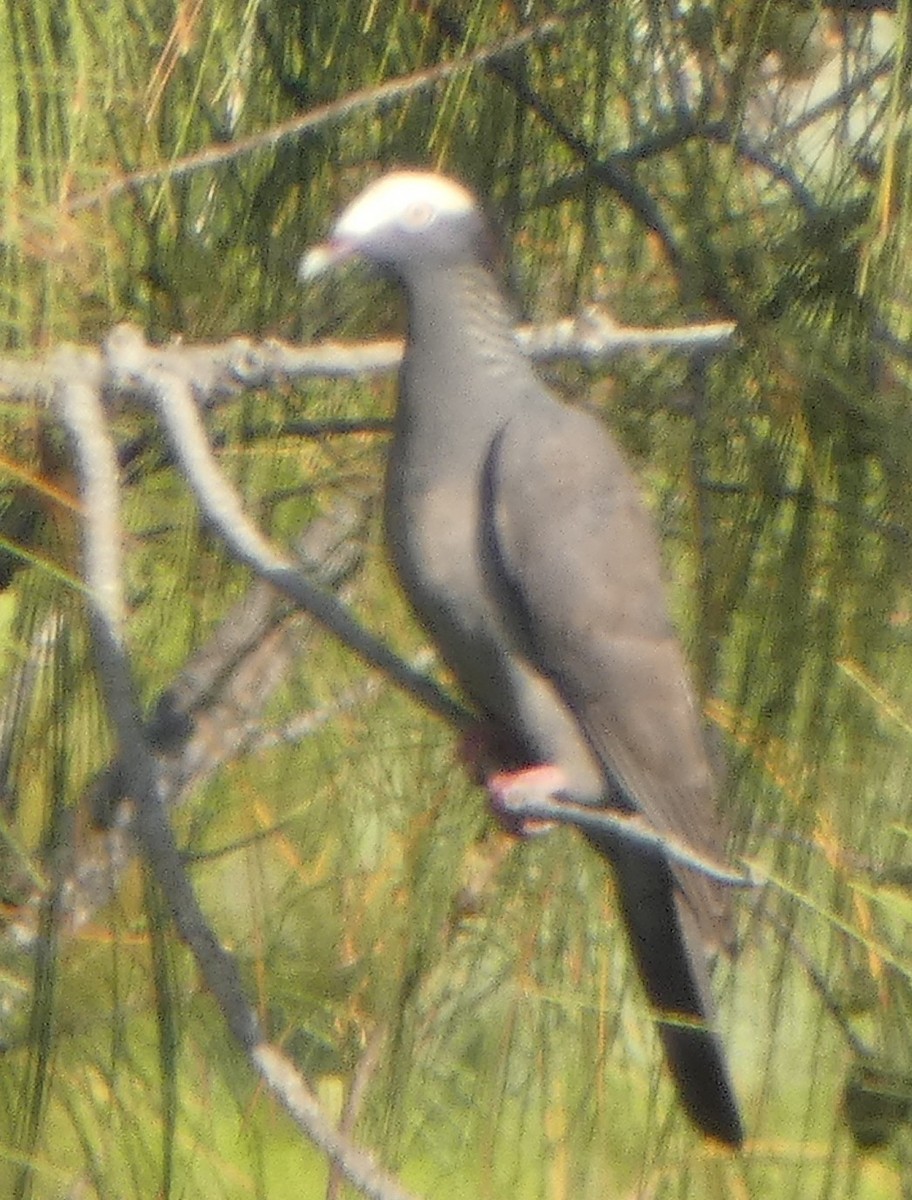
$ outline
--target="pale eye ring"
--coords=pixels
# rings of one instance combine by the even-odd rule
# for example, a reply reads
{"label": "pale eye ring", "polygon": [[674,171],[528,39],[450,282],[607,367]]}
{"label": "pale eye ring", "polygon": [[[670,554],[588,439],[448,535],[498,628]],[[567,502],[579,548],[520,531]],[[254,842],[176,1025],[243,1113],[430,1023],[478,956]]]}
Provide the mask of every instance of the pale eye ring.
{"label": "pale eye ring", "polygon": [[402,226],[410,232],[419,232],[429,227],[434,221],[436,214],[434,206],[425,201],[415,201],[406,207],[402,214],[401,221]]}

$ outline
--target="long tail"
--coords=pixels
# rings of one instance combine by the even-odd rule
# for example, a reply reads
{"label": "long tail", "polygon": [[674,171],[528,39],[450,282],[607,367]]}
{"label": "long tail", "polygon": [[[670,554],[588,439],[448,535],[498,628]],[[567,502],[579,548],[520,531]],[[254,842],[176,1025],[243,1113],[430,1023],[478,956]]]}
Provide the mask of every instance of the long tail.
{"label": "long tail", "polygon": [[694,1123],[707,1135],[735,1148],[741,1145],[745,1135],[722,1041],[714,1026],[714,1013],[704,947],[695,919],[678,891],[668,862],[659,852],[593,840],[594,846],[612,862],[617,877],[619,897],[637,967],[649,999],[659,1017],[660,1030],[668,1062],[684,1106]]}

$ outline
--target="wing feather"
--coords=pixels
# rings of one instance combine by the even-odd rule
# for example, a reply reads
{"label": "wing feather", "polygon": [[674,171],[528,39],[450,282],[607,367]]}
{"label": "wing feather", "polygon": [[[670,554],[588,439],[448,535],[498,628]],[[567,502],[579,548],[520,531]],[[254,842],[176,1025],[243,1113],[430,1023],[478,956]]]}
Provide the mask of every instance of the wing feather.
{"label": "wing feather", "polygon": [[[721,857],[725,835],[718,818],[700,719],[681,650],[667,613],[660,556],[650,516],[643,505],[635,479],[606,431],[593,416],[550,400],[534,418],[508,422],[494,444],[488,464],[488,561],[497,575],[503,621],[523,656],[555,686],[606,771],[606,800],[641,811],[656,828],[684,840],[699,853]],[[686,891],[699,890],[698,910],[706,905],[718,920],[729,905],[720,890],[688,872],[677,872]]]}

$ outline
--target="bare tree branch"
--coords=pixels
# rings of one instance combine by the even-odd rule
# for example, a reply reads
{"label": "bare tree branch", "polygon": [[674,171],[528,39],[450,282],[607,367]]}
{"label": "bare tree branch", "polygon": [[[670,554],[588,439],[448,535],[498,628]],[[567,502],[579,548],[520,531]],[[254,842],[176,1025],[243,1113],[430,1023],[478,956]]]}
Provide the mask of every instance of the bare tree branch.
{"label": "bare tree branch", "polygon": [[147,862],[183,940],[187,944],[230,1029],[262,1079],[304,1133],[329,1156],[350,1183],[377,1200],[408,1200],[409,1194],[376,1166],[372,1158],[335,1128],[292,1063],[280,1051],[263,1040],[257,1015],[246,999],[237,965],[215,936],[202,913],[169,824],[162,797],[160,764],[147,740],[137,705],[125,644],[117,461],[113,443],[108,435],[96,361],[76,352],[63,352],[60,357],[61,382],[56,393],[57,405],[73,444],[83,506],[83,556],[90,618],[100,683],[111,723],[116,731],[127,790],[136,803],[134,828]]}
{"label": "bare tree branch", "polygon": [[591,367],[603,364],[624,353],[672,350],[703,355],[719,351],[732,345],[737,326],[730,321],[661,328],[627,327],[618,325],[610,315],[594,307],[589,307],[578,318],[567,318],[539,327],[524,326],[517,330],[517,339],[534,361],[547,362],[555,360],[576,361]]}
{"label": "bare tree branch", "polygon": [[173,451],[204,512],[235,557],[254,569],[257,574],[289,597],[372,666],[380,670],[426,706],[457,726],[467,727],[473,722],[470,714],[427,677],[416,672],[352,617],[347,608],[308,579],[288,556],[273,547],[247,516],[241,497],[220,470],[210,449],[200,414],[189,385],[178,373],[160,368],[146,353],[146,344],[139,333],[130,334],[122,327],[117,338],[109,338],[106,348],[107,365],[115,382],[127,390],[142,391],[158,412],[168,434]]}
{"label": "bare tree branch", "polygon": [[[276,745],[302,740],[343,713],[378,697],[385,682],[377,675],[367,676],[317,710],[298,714],[277,727],[263,728],[262,712],[294,661],[302,657],[318,626],[266,583],[257,580],[242,599],[230,609],[209,639],[195,652],[160,697],[145,727],[145,738],[159,759],[162,803],[171,810],[202,784],[223,764]],[[69,827],[51,866],[59,893],[57,907],[63,933],[71,934],[84,927],[96,912],[115,896],[124,872],[135,856],[136,846],[132,833],[134,806],[123,760],[116,757],[86,785],[79,803],[68,814]],[[294,551],[302,567],[323,589],[341,591],[361,564],[360,513],[345,503],[311,522]],[[4,931],[18,946],[31,946],[39,934],[41,914],[49,879],[30,870],[28,858],[13,862],[24,892]],[[23,680],[10,687],[10,698],[21,705],[47,664],[47,646],[60,630],[60,616],[56,612],[52,622],[43,624],[22,663]],[[15,713],[8,713],[9,698],[0,715],[4,745],[15,733]],[[413,665],[426,670],[431,659],[426,655]]]}
{"label": "bare tree branch", "polygon": [[[78,352],[86,359],[94,358],[106,403],[118,408],[144,390],[142,379],[131,380],[127,358],[132,351],[137,355],[136,367],[177,376],[190,390],[197,404],[209,406],[247,389],[278,387],[306,379],[364,378],[394,372],[401,362],[403,343],[398,340],[347,343],[329,341],[302,347],[271,339],[257,344],[243,337],[215,344],[148,346],[136,329],[124,324],[113,329],[106,342],[107,367],[96,349],[85,347]],[[662,328],[620,326],[604,311],[590,307],[577,318],[566,318],[550,324],[518,327],[517,338],[535,361],[546,362],[560,359],[595,366],[629,352],[670,351],[706,354],[731,346],[737,327],[731,322],[721,322]],[[45,402],[53,394],[60,374],[58,360],[52,355],[26,363],[13,359],[0,359],[0,394],[10,401]],[[109,368],[112,362],[121,372],[116,377]]]}
{"label": "bare tree branch", "polygon": [[632,815],[567,801],[557,795],[544,798],[532,795],[517,796],[511,795],[508,802],[499,797],[499,806],[511,817],[526,821],[572,825],[584,833],[594,836],[603,835],[608,832],[640,845],[661,850],[672,860],[719,883],[732,887],[749,888],[758,886],[758,881],[750,868],[747,874],[733,872],[719,862],[698,854],[686,843],[670,835],[660,832],[639,814]]}

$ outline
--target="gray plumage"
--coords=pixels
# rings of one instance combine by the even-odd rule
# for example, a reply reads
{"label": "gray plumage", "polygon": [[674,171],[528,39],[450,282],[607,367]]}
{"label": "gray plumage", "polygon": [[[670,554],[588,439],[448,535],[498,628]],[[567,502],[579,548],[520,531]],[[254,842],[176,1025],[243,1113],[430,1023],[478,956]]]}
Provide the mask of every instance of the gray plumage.
{"label": "gray plumage", "polygon": [[[667,617],[658,548],[634,479],[607,431],[593,416],[563,404],[542,384],[515,342],[511,318],[488,260],[486,226],[471,195],[451,180],[424,172],[397,172],[374,183],[342,214],[328,243],[305,258],[306,276],[356,253],[396,278],[408,301],[408,337],[387,477],[386,516],[390,551],[404,591],[477,710],[506,770],[548,763],[559,770],[560,794],[574,801],[644,814],[656,829],[686,841],[697,853],[718,859],[724,846],[699,721],[678,642]],[[706,1134],[738,1146],[744,1133],[722,1043],[714,1027],[706,957],[728,942],[730,925],[728,892],[702,874],[669,865],[662,853],[606,833],[589,839],[612,865],[635,960],[657,1017],[671,1070],[688,1113]]]}

